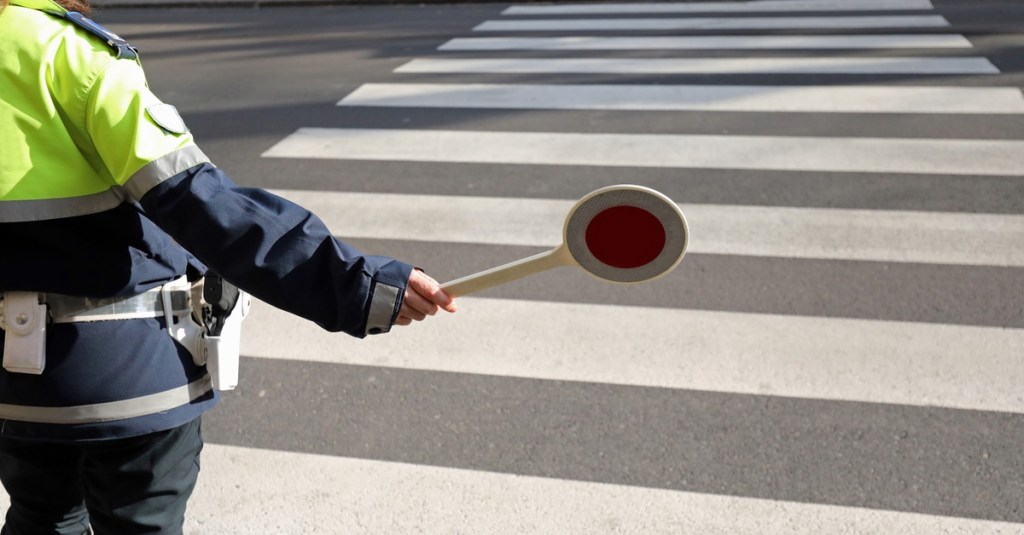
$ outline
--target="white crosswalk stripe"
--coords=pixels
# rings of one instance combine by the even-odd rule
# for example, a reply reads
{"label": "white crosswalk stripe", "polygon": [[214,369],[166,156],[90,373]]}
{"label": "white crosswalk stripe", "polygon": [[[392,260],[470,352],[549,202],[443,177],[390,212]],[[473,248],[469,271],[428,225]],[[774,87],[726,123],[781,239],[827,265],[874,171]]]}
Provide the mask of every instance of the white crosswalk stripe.
{"label": "white crosswalk stripe", "polygon": [[1024,165],[1024,141],[990,140],[752,136],[669,135],[423,130],[302,128],[263,153],[263,157],[520,164],[652,167],[896,173],[932,173],[958,175],[1018,176]]}
{"label": "white crosswalk stripe", "polygon": [[957,49],[972,48],[970,42],[963,35],[951,34],[905,34],[901,35],[748,35],[726,36],[713,35],[699,36],[582,36],[560,37],[468,37],[451,39],[438,48],[443,51],[532,50],[692,50],[712,49],[717,50],[816,49],[905,49],[912,48]]}
{"label": "white crosswalk stripe", "polygon": [[715,2],[654,3],[637,2],[633,3],[619,3],[530,5],[512,6],[503,11],[502,15],[553,15],[576,14],[637,14],[696,13],[707,12],[730,13],[796,12],[807,11],[823,12],[830,11],[932,10],[934,6],[927,0],[747,0],[749,1]]}
{"label": "white crosswalk stripe", "polygon": [[928,58],[885,57],[871,58],[780,58],[760,57],[756,58],[690,58],[618,59],[614,58],[538,59],[454,59],[442,58],[414,59],[395,70],[400,73],[598,73],[707,74],[966,74],[997,74],[998,70],[988,59],[975,57]]}
{"label": "white crosswalk stripe", "polygon": [[[869,210],[855,210],[682,204],[693,235],[687,251],[697,253],[782,257],[1024,267],[1024,252],[1016,245],[1024,242],[1024,216]],[[562,223],[573,202],[551,200],[415,195],[344,193],[314,191],[274,190],[279,194],[317,212],[337,234],[344,237],[528,246],[553,246],[561,242]],[[370,219],[358,215],[367,209],[378,216]]]}
{"label": "white crosswalk stripe", "polygon": [[[1018,358],[1024,351],[1024,330],[1002,328],[720,312],[472,298],[463,298],[459,314],[438,319],[439,325],[427,333],[393,332],[368,351],[357,340],[343,340],[308,323],[265,305],[255,307],[242,353],[258,357],[523,377],[711,391],[1024,413],[1024,396],[1019,387],[1024,377]],[[480,351],[480,335],[488,338],[488,351]],[[518,333],[531,333],[525,341]]]}
{"label": "white crosswalk stripe", "polygon": [[[229,533],[275,533],[280,534],[331,533],[563,533],[567,534],[620,533],[669,534],[688,532],[763,535],[767,526],[787,526],[785,533],[795,535],[832,532],[845,525],[864,535],[885,535],[896,532],[908,535],[1008,535],[1020,533],[1019,524],[849,507],[758,499],[546,478],[212,444],[206,444],[203,451],[203,474],[191,501],[183,532],[198,534]],[[0,508],[8,506],[7,496],[0,496]]]}
{"label": "white crosswalk stripe", "polygon": [[1024,114],[1024,94],[1017,88],[914,87],[896,86],[770,86],[756,85],[736,86],[716,85],[632,86],[591,84],[536,85],[528,84],[371,84],[362,85],[339,102],[338,106],[383,106],[406,107],[548,109],[563,110],[666,110],[864,113],[955,113]]}
{"label": "white crosswalk stripe", "polygon": [[[363,85],[337,101],[337,112],[387,110],[414,118],[400,126],[303,125],[261,154],[282,166],[290,159],[317,159],[326,167],[356,162],[371,168],[407,163],[450,170],[542,166],[588,170],[654,170],[664,172],[715,170],[775,173],[768,180],[799,173],[882,177],[891,184],[920,179],[1015,181],[1023,177],[1024,140],[982,132],[887,135],[869,130],[874,121],[913,121],[939,115],[967,121],[1019,117],[1024,111],[1024,93],[1002,82],[1002,72],[926,0],[756,0],[738,1],[515,5],[440,45],[433,56],[412,58],[394,69],[393,78]],[[879,425],[887,440],[903,440],[898,423],[870,421],[872,411],[890,409],[941,420],[937,428],[953,433],[957,422],[1024,415],[1024,331],[1015,320],[880,319],[672,305],[564,302],[540,292],[543,301],[485,295],[462,298],[459,314],[437,318],[430,329],[398,330],[369,342],[331,335],[304,321],[258,302],[247,322],[242,354],[254,366],[313,366],[382,375],[390,371],[550,383],[552,390],[583,385],[815,402],[855,414],[853,427],[832,421],[833,433],[856,444],[858,434]],[[955,480],[929,505],[842,494],[789,494],[775,481],[760,494],[734,490],[720,477],[697,489],[641,478],[579,480],[477,464],[395,462],[366,439],[367,460],[343,454],[319,455],[210,444],[188,527],[198,533],[256,532],[291,533],[880,533],[1022,533],[1024,524],[986,520],[985,512],[956,507]],[[692,229],[688,254],[759,266],[774,261],[864,269],[860,262],[926,277],[979,271],[996,276],[1024,268],[1024,214],[971,210],[839,208],[828,202],[784,205],[679,200]],[[490,196],[468,191],[305,191],[282,180],[272,191],[312,209],[342,238],[406,247],[550,248],[561,240],[562,222],[573,201],[530,193]],[[797,123],[811,116],[854,122],[855,134],[827,131],[771,136],[741,128],[693,131],[682,122],[667,133],[554,125],[548,132],[473,125],[466,118],[519,112],[619,117],[652,111],[696,117],[783,116]],[[916,465],[879,493],[917,495],[931,471],[951,470],[984,453],[972,450]],[[819,279],[798,290],[827,300],[860,297],[829,293]],[[837,479],[863,477],[835,453]],[[828,449],[797,432],[780,441]],[[557,283],[545,273],[530,283],[542,289]],[[657,458],[667,471],[682,459]],[[895,187],[875,195],[907,195]],[[685,258],[677,276],[690,276]]]}
{"label": "white crosswalk stripe", "polygon": [[950,24],[944,17],[937,15],[893,15],[885,16],[777,17],[707,18],[696,17],[682,18],[616,18],[612,19],[508,20],[485,21],[472,30],[483,32],[513,31],[517,32],[574,31],[656,31],[679,30],[761,30],[784,29],[836,29],[947,28]]}
{"label": "white crosswalk stripe", "polygon": [[849,526],[859,534],[931,535],[935,533],[973,535],[1019,533],[1018,525],[1000,522],[938,517],[909,513],[704,494],[493,473],[368,460],[252,449],[233,446],[208,445],[204,451],[204,484],[196,490],[185,533],[362,533],[479,533],[502,534],[543,533],[579,534],[612,533],[670,534],[695,532],[763,535],[767,526],[784,525],[792,535],[834,532],[838,526]]}

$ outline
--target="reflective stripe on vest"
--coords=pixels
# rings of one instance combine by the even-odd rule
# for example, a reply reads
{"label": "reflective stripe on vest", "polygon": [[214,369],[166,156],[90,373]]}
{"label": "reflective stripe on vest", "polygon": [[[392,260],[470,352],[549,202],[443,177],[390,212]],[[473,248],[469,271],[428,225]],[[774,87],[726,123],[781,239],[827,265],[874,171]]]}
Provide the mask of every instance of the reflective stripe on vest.
{"label": "reflective stripe on vest", "polygon": [[134,174],[122,187],[116,186],[94,194],[64,198],[25,200],[0,200],[0,223],[29,222],[91,214],[111,209],[128,199],[138,200],[153,187],[171,177],[198,165],[210,162],[205,154],[195,145],[189,145],[155,160],[146,165]]}
{"label": "reflective stripe on vest", "polygon": [[111,402],[67,407],[46,407],[0,404],[0,419],[49,424],[84,424],[126,419],[136,417],[145,416],[174,409],[189,403],[212,391],[212,381],[210,375],[204,375],[201,379],[177,388],[145,396]]}
{"label": "reflective stripe on vest", "polygon": [[111,209],[122,203],[124,199],[123,192],[119,189],[114,188],[95,194],[77,197],[57,199],[9,201],[0,201],[0,223],[11,223],[35,221],[92,214]]}

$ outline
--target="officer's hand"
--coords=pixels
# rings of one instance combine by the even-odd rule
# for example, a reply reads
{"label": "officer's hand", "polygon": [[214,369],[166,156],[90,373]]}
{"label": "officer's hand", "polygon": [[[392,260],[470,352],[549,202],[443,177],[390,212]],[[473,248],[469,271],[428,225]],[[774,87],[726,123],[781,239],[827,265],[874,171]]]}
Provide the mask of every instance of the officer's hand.
{"label": "officer's hand", "polygon": [[398,317],[396,321],[397,325],[408,325],[415,321],[420,321],[437,313],[440,308],[448,312],[455,312],[457,308],[453,300],[440,288],[440,284],[435,280],[421,271],[413,270],[408,283]]}

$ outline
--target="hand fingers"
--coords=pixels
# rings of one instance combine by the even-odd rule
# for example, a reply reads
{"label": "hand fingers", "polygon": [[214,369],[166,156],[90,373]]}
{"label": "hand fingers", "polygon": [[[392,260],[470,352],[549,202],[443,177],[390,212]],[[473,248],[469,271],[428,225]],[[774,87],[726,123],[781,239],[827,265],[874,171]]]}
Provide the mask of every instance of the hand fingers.
{"label": "hand fingers", "polygon": [[449,312],[455,312],[457,308],[452,298],[445,293],[441,288],[439,283],[435,280],[421,271],[415,270],[410,277],[409,286],[406,293],[409,294],[408,289],[410,288],[432,306],[437,306]]}
{"label": "hand fingers", "polygon": [[428,316],[435,315],[440,308],[448,312],[455,312],[457,308],[452,298],[442,291],[438,282],[419,270],[414,270],[411,275],[405,293],[403,303],[400,309],[399,316],[395,323],[402,326],[410,324],[414,321],[421,321]]}

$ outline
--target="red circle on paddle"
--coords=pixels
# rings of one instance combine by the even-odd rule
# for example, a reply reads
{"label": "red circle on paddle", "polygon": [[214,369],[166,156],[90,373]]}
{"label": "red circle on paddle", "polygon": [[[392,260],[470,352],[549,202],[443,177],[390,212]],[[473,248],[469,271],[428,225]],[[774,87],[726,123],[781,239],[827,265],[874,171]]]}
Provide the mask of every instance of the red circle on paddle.
{"label": "red circle on paddle", "polygon": [[666,242],[666,231],[659,219],[648,211],[635,206],[622,205],[607,208],[598,213],[588,224],[585,234],[587,248],[596,259],[609,266],[624,269],[638,268],[652,262],[661,254]]}

